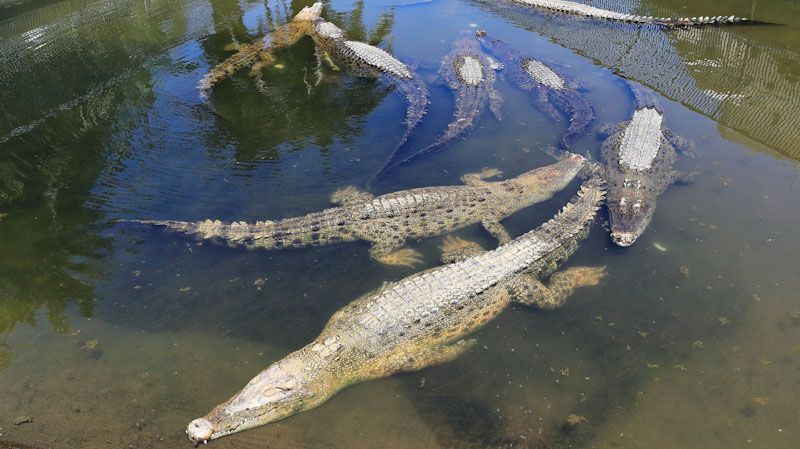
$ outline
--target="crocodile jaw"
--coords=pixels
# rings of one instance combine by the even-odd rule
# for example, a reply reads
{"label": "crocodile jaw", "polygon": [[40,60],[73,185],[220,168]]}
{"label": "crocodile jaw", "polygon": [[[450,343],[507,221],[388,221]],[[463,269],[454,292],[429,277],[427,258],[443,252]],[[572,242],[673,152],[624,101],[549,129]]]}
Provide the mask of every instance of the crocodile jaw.
{"label": "crocodile jaw", "polygon": [[563,158],[555,164],[534,169],[517,177],[516,181],[528,189],[532,193],[548,198],[555,193],[564,189],[584,168],[587,162],[585,158],[577,154],[567,153],[568,156]]}
{"label": "crocodile jaw", "polygon": [[307,6],[302,8],[300,12],[294,17],[293,21],[313,21],[319,18],[324,5],[320,2],[316,2],[311,7]]}
{"label": "crocodile jaw", "polygon": [[204,417],[193,420],[187,427],[186,434],[193,443],[201,443],[245,430],[271,423],[315,407],[332,395],[336,391],[326,392],[323,370],[317,362],[321,359],[303,348],[268,367],[251,380],[243,389],[227,401],[219,405]]}
{"label": "crocodile jaw", "polygon": [[654,204],[649,204],[641,200],[635,201],[627,200],[623,197],[620,201],[609,201],[611,231],[610,235],[615,244],[624,247],[630,246],[643,234],[650,222],[655,208]]}

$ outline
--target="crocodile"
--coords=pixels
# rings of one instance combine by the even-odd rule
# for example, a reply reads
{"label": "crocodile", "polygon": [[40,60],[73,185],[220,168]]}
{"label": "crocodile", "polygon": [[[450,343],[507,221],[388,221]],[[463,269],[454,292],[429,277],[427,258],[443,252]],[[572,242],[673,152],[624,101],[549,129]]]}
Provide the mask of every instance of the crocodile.
{"label": "crocodile", "polygon": [[353,75],[368,78],[380,77],[394,85],[404,97],[407,104],[404,133],[396,147],[395,152],[405,143],[426,114],[429,101],[429,93],[426,85],[423,80],[406,65],[382,49],[362,42],[347,40],[345,32],[334,24],[315,17],[311,35],[318,47],[322,49],[327,60],[331,63],[330,56],[344,63]]}
{"label": "crocodile", "polygon": [[319,19],[323,4],[318,2],[309,7],[302,8],[292,20],[276,29],[272,33],[249,44],[240,45],[236,53],[215,66],[200,80],[197,87],[202,97],[206,97],[211,88],[222,80],[247,67],[252,67],[252,73],[260,71],[263,67],[273,64],[275,60],[275,52],[280,49],[289,47],[311,32],[315,19]]}
{"label": "crocodile", "polygon": [[514,2],[520,4],[557,12],[577,15],[586,17],[640,24],[648,24],[666,27],[684,27],[710,25],[737,24],[762,24],[760,22],[737,16],[708,16],[675,18],[643,16],[612,11],[580,3],[563,0],[510,0]]}
{"label": "crocodile", "polygon": [[523,54],[503,41],[487,35],[486,31],[481,30],[476,33],[481,44],[501,61],[504,66],[503,70],[509,80],[520,89],[531,94],[531,98],[539,109],[543,111],[556,122],[560,118],[556,108],[566,113],[569,118],[569,124],[557,147],[566,150],[570,149],[576,139],[584,133],[594,120],[594,110],[585,98],[573,88],[567,80],[550,66],[541,61]]}
{"label": "crocodile", "polygon": [[382,49],[363,42],[347,40],[344,31],[321,17],[323,4],[318,2],[309,7],[305,7],[288,23],[278,28],[269,35],[250,44],[241,46],[238,52],[211,69],[197,85],[202,97],[207,97],[208,91],[216,84],[241,69],[251,66],[253,74],[275,62],[275,51],[293,45],[305,36],[311,36],[326,61],[338,69],[330,58],[332,54],[345,64],[352,74],[363,77],[383,77],[397,88],[405,98],[407,103],[404,134],[400,142],[400,146],[405,142],[427,112],[429,94],[425,83],[407,66]]}
{"label": "crocodile", "polygon": [[465,185],[416,188],[375,197],[352,186],[334,192],[331,201],[340,206],[302,216],[275,221],[239,222],[226,223],[216,220],[194,222],[139,220],[135,222],[164,226],[170,229],[201,238],[224,242],[233,247],[276,249],[326,245],[331,243],[364,240],[371,242],[370,257],[384,264],[412,266],[420,261],[418,252],[407,248],[401,249],[407,240],[439,235],[479,223],[502,244],[510,241],[510,236],[500,221],[513,213],[533,204],[545,201],[564,188],[585,168],[584,158],[570,154],[556,163],[526,172],[514,178],[503,181],[491,182],[485,179],[501,174],[498,170],[488,169],[462,176]]}
{"label": "crocodile", "polygon": [[630,121],[617,124],[604,131],[608,136],[602,145],[601,156],[608,187],[607,207],[609,211],[612,239],[617,245],[625,247],[632,245],[643,233],[651,221],[656,205],[657,197],[683,175],[673,170],[677,149],[687,152],[692,148],[692,144],[663,126],[663,113],[654,94],[639,85],[629,82],[635,98],[635,110]]}
{"label": "crocodile", "polygon": [[[549,310],[561,306],[574,288],[597,284],[604,275],[604,267],[575,267],[552,274],[578,247],[579,243],[587,234],[604,197],[602,179],[594,173],[585,181],[577,195],[553,218],[542,225],[491,251],[483,252],[477,247],[452,263],[429,269],[365,294],[335,313],[315,340],[264,369],[236,394],[211,410],[208,414],[189,423],[186,432],[191,441],[199,443],[274,422],[319,406],[339,391],[353,384],[450,362],[468,350],[476,341],[467,337],[490,321],[513,302]],[[548,287],[541,281],[551,275]]]}
{"label": "crocodile", "polygon": [[494,88],[495,78],[494,68],[495,64],[480,48],[475,39],[459,38],[453,44],[453,49],[442,60],[439,75],[443,83],[455,92],[455,107],[453,118],[442,135],[432,144],[405,157],[398,157],[399,149],[392,154],[387,162],[374,179],[403,164],[437,153],[472,129],[488,104],[495,117],[499,120],[502,97]]}

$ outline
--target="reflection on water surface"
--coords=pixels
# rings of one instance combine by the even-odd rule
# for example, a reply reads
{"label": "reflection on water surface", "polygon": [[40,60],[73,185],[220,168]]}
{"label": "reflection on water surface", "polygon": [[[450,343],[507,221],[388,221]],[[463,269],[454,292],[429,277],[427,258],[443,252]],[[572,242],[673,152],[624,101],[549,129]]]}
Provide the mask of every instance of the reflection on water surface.
{"label": "reflection on water surface", "polygon": [[[186,423],[227,398],[267,364],[313,339],[333,312],[361,294],[414,272],[371,262],[364,243],[274,253],[234,250],[114,220],[134,218],[253,220],[299,215],[327,207],[330,193],[348,184],[363,185],[402,135],[403,97],[380,82],[353,79],[317,64],[310,39],[279,53],[279,64],[250,77],[245,71],[218,85],[204,102],[194,87],[207,70],[230,54],[231,43],[251,42],[309,3],[233,1],[88,1],[0,2],[0,396],[0,439],[41,447],[183,447],[189,444],[182,433]],[[570,264],[608,265],[609,276],[601,286],[576,293],[563,309],[545,314],[514,306],[476,335],[478,346],[453,364],[355,386],[317,409],[281,422],[214,442],[219,447],[768,447],[791,447],[798,438],[795,392],[800,373],[800,305],[797,294],[798,153],[798,9],[794,1],[718,2],[603,0],[594,5],[652,15],[736,14],[779,23],[780,27],[716,27],[668,31],[566,17],[485,1],[386,2],[333,2],[326,6],[326,17],[355,38],[376,43],[416,65],[429,83],[453,40],[480,27],[532,55],[558,63],[577,79],[603,124],[626,119],[631,101],[615,72],[639,81],[663,95],[667,125],[699,146],[700,156],[679,160],[680,170],[698,173],[692,183],[671,189],[661,199],[651,227],[634,247],[620,251],[598,227]],[[474,133],[438,156],[395,171],[382,180],[375,194],[423,185],[456,183],[463,173],[496,166],[510,176],[551,161],[540,149],[556,143],[566,124],[554,125],[500,74],[504,121],[483,117]],[[430,114],[410,144],[425,146],[444,128],[453,110],[449,91],[433,86]],[[566,191],[551,202],[513,216],[506,223],[515,236],[547,219],[571,194]],[[438,263],[438,238],[414,244],[430,267]],[[489,247],[496,243],[476,227],[459,234]],[[600,142],[590,134],[577,143],[578,150],[596,155]],[[561,426],[570,413],[588,419],[572,432]],[[33,422],[13,424],[25,415]]]}

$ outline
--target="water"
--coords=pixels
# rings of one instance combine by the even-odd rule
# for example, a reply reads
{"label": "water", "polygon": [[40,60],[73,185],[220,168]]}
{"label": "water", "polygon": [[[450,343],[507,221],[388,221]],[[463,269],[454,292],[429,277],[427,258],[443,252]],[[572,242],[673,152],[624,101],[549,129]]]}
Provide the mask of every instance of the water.
{"label": "water", "polygon": [[[380,82],[349,79],[331,71],[315,86],[313,47],[308,39],[281,53],[279,64],[254,78],[242,73],[216,87],[209,102],[203,102],[194,87],[209,67],[225,58],[230,42],[250,42],[307,4],[245,1],[0,1],[0,395],[0,441],[55,448],[190,447],[183,433],[186,424],[232,394],[266,365],[313,339],[334,311],[387,280],[399,280],[416,270],[386,267],[368,259],[366,243],[277,252],[235,250],[116,220],[138,218],[251,220],[292,216],[325,208],[332,192],[348,184],[363,185],[380,166],[402,132],[403,98]],[[479,27],[538,57],[556,62],[580,82],[602,125],[626,119],[631,101],[616,71],[660,92],[669,128],[698,144],[700,156],[680,159],[678,168],[698,175],[662,196],[651,227],[634,247],[621,251],[598,226],[569,264],[608,266],[608,276],[600,286],[575,292],[564,308],[547,314],[513,306],[476,335],[478,346],[452,364],[351,387],[311,412],[213,442],[216,447],[412,448],[495,447],[619,447],[791,448],[800,437],[796,393],[800,375],[800,315],[797,226],[800,221],[798,159],[800,8],[790,1],[604,1],[596,4],[656,15],[737,14],[784,25],[669,31],[593,22],[505,6],[501,2],[445,0],[419,3],[384,0],[369,3],[336,1],[326,5],[327,16],[357,39],[377,41],[401,58],[414,58],[428,82],[452,40]],[[496,166],[510,176],[551,161],[540,149],[556,142],[565,124],[553,124],[501,77],[498,87],[506,98],[500,123],[487,113],[474,132],[439,155],[390,173],[375,185],[375,194],[425,185],[457,183],[463,173]],[[411,145],[428,144],[450,118],[451,94],[433,86],[431,112]],[[515,236],[546,220],[572,193],[568,190],[551,201],[505,221]],[[411,244],[425,255],[425,267],[437,265],[439,238]],[[476,226],[458,234],[489,247],[495,243]],[[562,422],[571,412],[588,418],[575,432],[563,431]],[[576,145],[579,152],[598,153],[599,141],[589,134]],[[28,415],[34,421],[15,426],[15,418]]]}

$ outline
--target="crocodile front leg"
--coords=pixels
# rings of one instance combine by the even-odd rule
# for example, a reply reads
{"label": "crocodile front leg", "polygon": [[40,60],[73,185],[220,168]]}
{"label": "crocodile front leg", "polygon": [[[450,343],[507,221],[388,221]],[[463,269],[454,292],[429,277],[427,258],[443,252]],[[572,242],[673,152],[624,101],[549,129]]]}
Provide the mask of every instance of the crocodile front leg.
{"label": "crocodile front leg", "polygon": [[371,369],[369,373],[369,377],[374,378],[383,378],[399,372],[409,372],[418,371],[427,367],[448,363],[456,359],[469,349],[476,343],[476,339],[469,339],[460,341],[447,345],[439,345],[431,347],[424,347],[413,352],[399,351],[385,360],[384,363],[379,364]]}
{"label": "crocodile front leg", "polygon": [[487,232],[497,239],[500,245],[504,244],[510,241],[511,239],[510,235],[506,229],[503,225],[499,223],[499,217],[492,217],[482,220],[481,223],[482,225]]}
{"label": "crocodile front leg", "polygon": [[508,290],[514,301],[544,310],[551,310],[561,307],[573,292],[575,288],[598,285],[600,280],[606,276],[605,266],[597,267],[572,267],[552,275],[548,286],[544,285],[541,281],[534,276],[526,273],[519,274],[508,286]]}
{"label": "crocodile front leg", "polygon": [[345,206],[368,202],[374,199],[374,195],[359,189],[354,186],[348,186],[337,190],[332,194],[330,199],[332,204]]}
{"label": "crocodile front leg", "polygon": [[413,268],[423,262],[421,254],[415,250],[409,248],[399,249],[404,245],[405,240],[397,236],[390,237],[382,237],[378,240],[374,241],[372,246],[369,251],[371,258],[385,265],[398,266],[403,266]]}
{"label": "crocodile front leg", "polygon": [[672,145],[674,149],[690,157],[695,157],[699,155],[699,151],[696,146],[692,141],[674,133],[672,130],[665,128],[663,131],[663,135],[667,142]]}
{"label": "crocodile front leg", "polygon": [[466,174],[461,177],[461,181],[465,184],[469,186],[482,186],[488,184],[487,179],[493,177],[502,175],[502,171],[498,169],[494,168],[485,168],[480,171],[475,173],[470,173]]}
{"label": "crocodile front leg", "polygon": [[441,247],[442,253],[441,257],[442,263],[448,264],[458,262],[479,254],[485,252],[483,248],[475,242],[469,241],[459,237],[452,236],[448,236],[443,240],[443,244]]}

